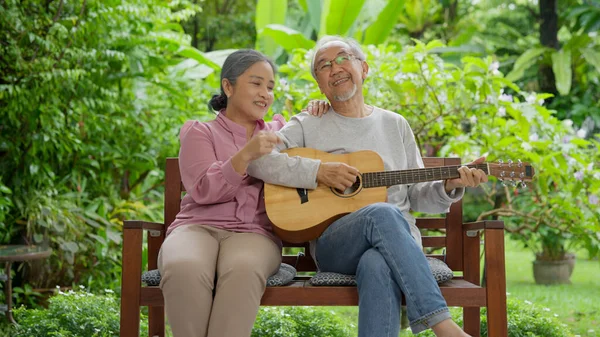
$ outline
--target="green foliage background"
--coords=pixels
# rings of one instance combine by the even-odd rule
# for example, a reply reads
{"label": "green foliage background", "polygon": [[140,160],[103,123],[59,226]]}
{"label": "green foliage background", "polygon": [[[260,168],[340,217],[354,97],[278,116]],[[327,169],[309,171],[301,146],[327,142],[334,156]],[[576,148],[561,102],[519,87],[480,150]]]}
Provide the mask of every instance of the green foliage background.
{"label": "green foliage background", "polygon": [[[539,11],[528,1],[481,1],[475,5],[466,0],[353,1],[349,0],[272,0],[283,10],[273,11],[268,1],[245,2],[227,1],[91,0],[71,1],[0,0],[0,244],[29,243],[53,248],[50,260],[14,269],[16,303],[39,307],[55,286],[84,285],[93,291],[120,290],[121,228],[123,219],[144,219],[162,222],[162,183],[165,157],[178,155],[178,129],[186,119],[212,119],[205,102],[219,89],[219,73],[222,62],[232,49],[256,46],[271,55],[280,66],[276,100],[269,114],[281,113],[288,119],[306,106],[309,100],[323,98],[309,72],[310,50],[318,37],[328,33],[351,36],[363,43],[371,70],[364,91],[368,103],[402,114],[412,125],[424,156],[459,156],[466,161],[484,153],[491,160],[522,159],[537,169],[535,181],[525,191],[509,188],[494,180],[472,195],[465,214],[469,220],[501,217],[514,237],[535,251],[554,259],[570,249],[584,249],[592,259],[600,253],[600,161],[597,134],[600,123],[600,68],[599,7],[596,2],[561,0],[559,8],[559,49],[539,45]],[[542,94],[539,68],[549,65],[556,74],[554,95]],[[341,8],[347,8],[345,17],[338,14]]]}

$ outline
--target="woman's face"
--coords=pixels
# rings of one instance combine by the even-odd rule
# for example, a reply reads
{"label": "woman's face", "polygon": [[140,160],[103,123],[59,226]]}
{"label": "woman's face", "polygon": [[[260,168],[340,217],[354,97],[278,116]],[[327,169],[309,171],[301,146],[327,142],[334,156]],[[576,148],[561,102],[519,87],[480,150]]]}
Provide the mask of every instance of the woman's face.
{"label": "woman's face", "polygon": [[274,99],[273,89],[275,85],[273,69],[269,63],[265,61],[261,61],[254,64],[239,76],[234,86],[230,86],[231,94],[228,99],[228,111],[231,107],[237,112],[241,113],[247,118],[253,120],[263,119]]}

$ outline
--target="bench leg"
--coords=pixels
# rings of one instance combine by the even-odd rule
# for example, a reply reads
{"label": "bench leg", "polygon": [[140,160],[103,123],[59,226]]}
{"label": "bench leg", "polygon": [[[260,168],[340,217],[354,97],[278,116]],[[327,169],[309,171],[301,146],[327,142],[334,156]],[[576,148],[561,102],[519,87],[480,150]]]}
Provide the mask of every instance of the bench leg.
{"label": "bench leg", "polygon": [[488,337],[508,337],[506,293],[505,255],[504,244],[504,231],[499,229],[485,229],[485,236],[486,278],[487,313],[488,333]]}
{"label": "bench leg", "polygon": [[[465,280],[470,282],[475,285],[479,285],[480,281],[480,235],[473,236],[469,236],[464,233],[463,238],[463,256],[464,276]],[[480,307],[465,307],[463,310],[463,328],[465,332],[472,336],[480,336]]]}
{"label": "bench leg", "polygon": [[148,308],[148,315],[149,333],[149,337],[165,337],[165,315],[163,306],[158,307],[154,306]]}
{"label": "bench leg", "polygon": [[480,336],[480,307],[464,307],[463,310],[463,328],[465,332],[472,336]]}
{"label": "bench leg", "polygon": [[140,312],[141,276],[141,252],[143,235],[142,231],[133,229],[124,229],[123,234],[123,247],[121,297],[120,337],[139,337],[140,317]]}

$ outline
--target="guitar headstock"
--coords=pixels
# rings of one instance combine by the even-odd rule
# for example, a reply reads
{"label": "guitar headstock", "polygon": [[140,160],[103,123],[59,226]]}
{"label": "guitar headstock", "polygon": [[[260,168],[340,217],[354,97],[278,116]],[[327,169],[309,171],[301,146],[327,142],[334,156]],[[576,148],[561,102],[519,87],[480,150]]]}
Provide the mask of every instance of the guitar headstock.
{"label": "guitar headstock", "polygon": [[487,163],[489,172],[487,173],[496,177],[505,184],[507,181],[512,183],[513,187],[518,183],[520,183],[522,187],[526,187],[526,182],[530,182],[533,178],[535,171],[533,167],[529,163],[518,161],[514,163],[511,159],[506,162],[500,160],[495,163]]}

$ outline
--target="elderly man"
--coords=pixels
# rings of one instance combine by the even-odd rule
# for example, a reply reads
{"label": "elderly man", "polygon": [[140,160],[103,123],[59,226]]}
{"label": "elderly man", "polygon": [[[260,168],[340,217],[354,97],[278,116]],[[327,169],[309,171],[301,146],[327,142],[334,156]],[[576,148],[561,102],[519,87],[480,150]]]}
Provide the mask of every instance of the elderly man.
{"label": "elderly man", "polygon": [[[388,202],[373,204],[340,218],[329,226],[318,239],[311,243],[311,253],[320,270],[356,275],[359,295],[359,337],[399,336],[401,295],[405,295],[409,320],[414,334],[431,327],[438,337],[468,336],[452,321],[444,299],[422,252],[421,237],[409,210],[432,213],[442,213],[463,196],[465,186],[475,187],[488,179],[483,171],[460,167],[460,178],[448,180],[396,186],[388,188]],[[305,113],[295,115],[279,134],[281,141],[271,153],[252,163],[248,169],[248,174],[269,183],[301,188],[314,189],[320,183],[343,191],[355,182],[359,170],[343,163],[321,162],[315,159],[292,157],[278,151],[294,147],[308,147],[331,153],[345,153],[363,150],[373,150],[381,156],[386,170],[397,170],[423,168],[423,163],[411,129],[403,116],[365,103],[362,93],[362,85],[367,76],[369,68],[364,53],[354,40],[329,36],[321,39],[316,45],[311,66],[313,75],[322,91],[330,101],[331,110],[321,118]],[[484,162],[483,156],[472,163]]]}

